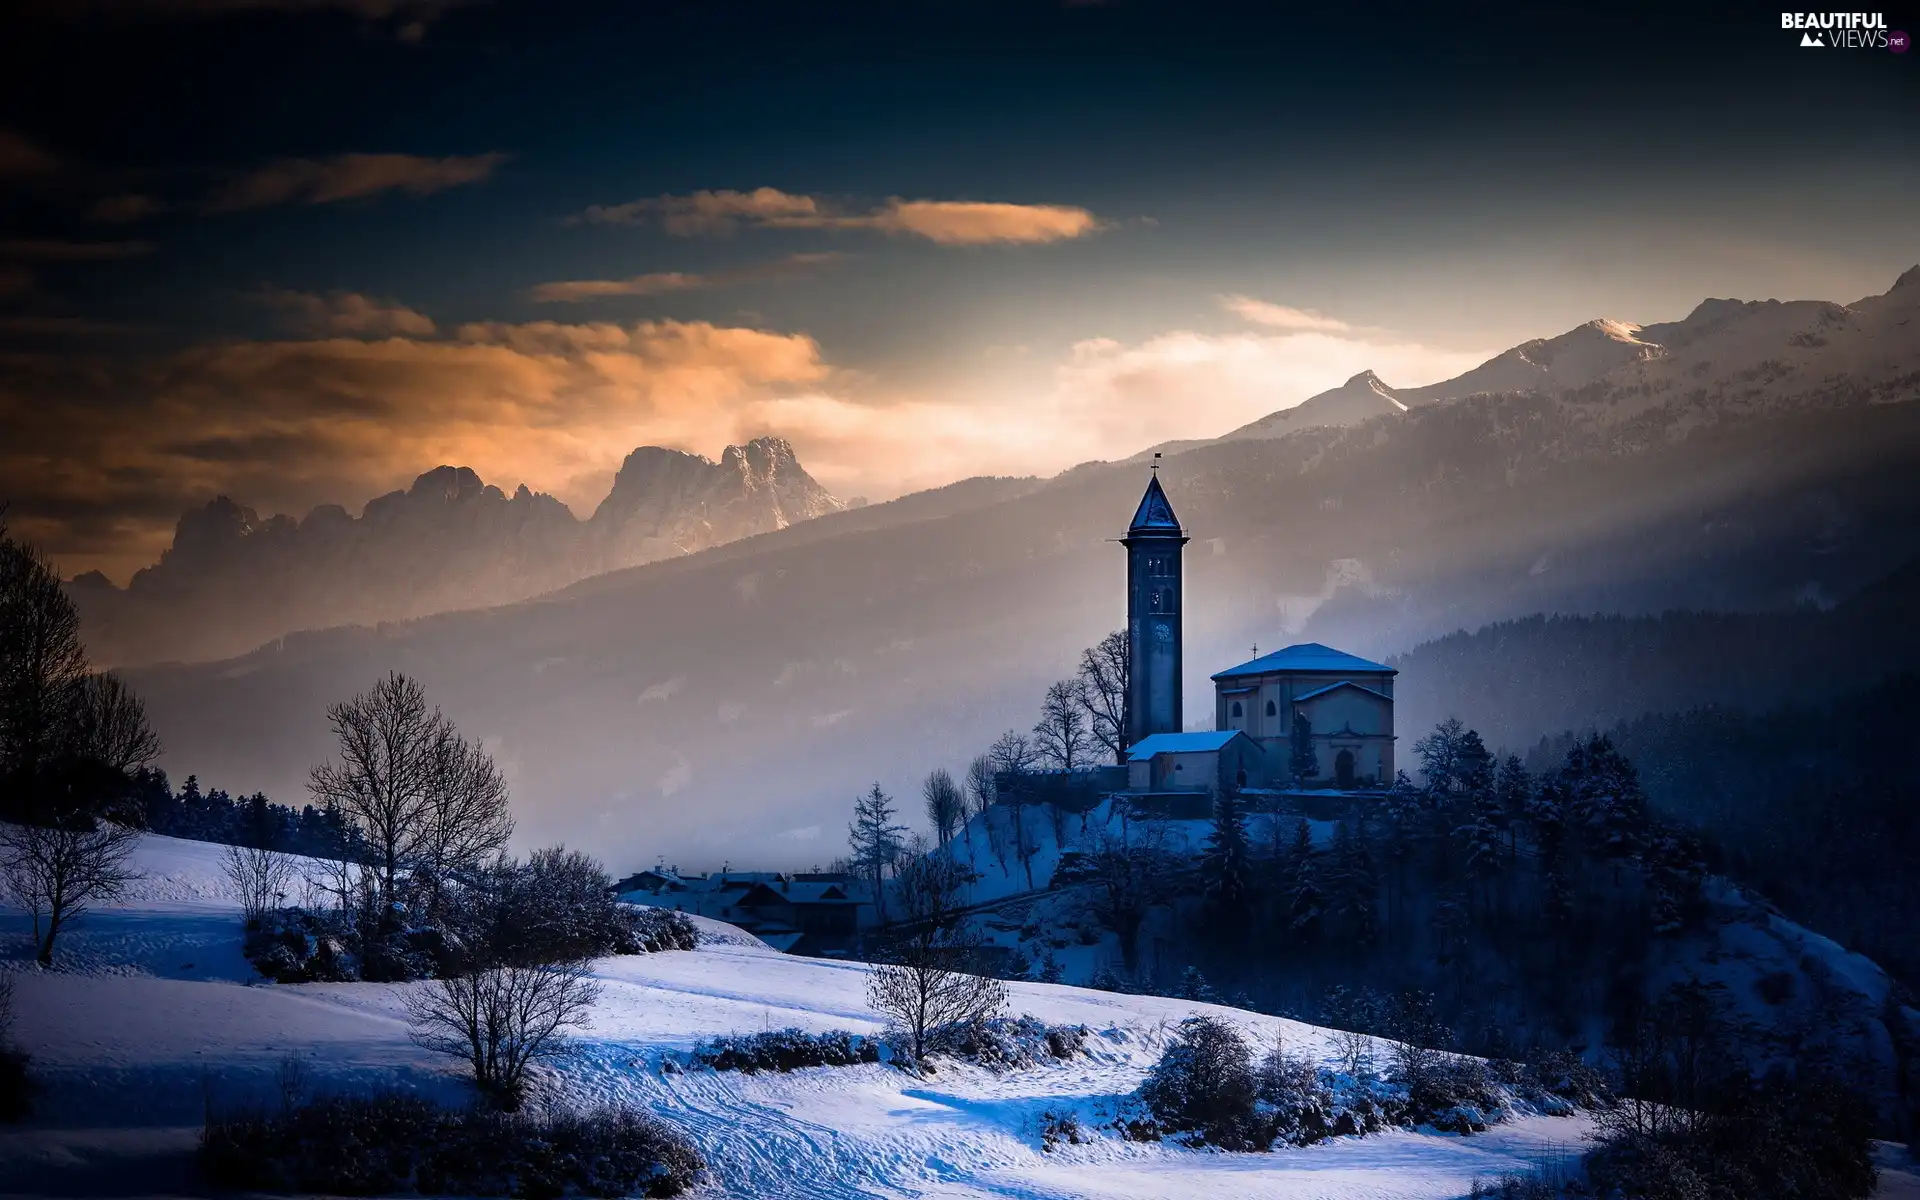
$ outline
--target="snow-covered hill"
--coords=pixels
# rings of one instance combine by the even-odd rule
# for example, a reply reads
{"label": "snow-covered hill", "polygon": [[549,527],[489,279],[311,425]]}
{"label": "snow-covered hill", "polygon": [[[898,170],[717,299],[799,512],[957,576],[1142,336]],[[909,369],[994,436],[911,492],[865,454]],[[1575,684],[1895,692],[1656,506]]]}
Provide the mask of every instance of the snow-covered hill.
{"label": "snow-covered hill", "polygon": [[[757,1076],[661,1072],[662,1059],[715,1034],[787,1027],[873,1031],[880,1027],[865,1003],[863,965],[788,957],[747,943],[601,961],[596,969],[605,994],[553,1086],[570,1098],[638,1103],[687,1130],[713,1165],[713,1196],[1165,1197],[1213,1194],[1249,1197],[1460,1197],[1477,1180],[1572,1159],[1590,1127],[1582,1118],[1523,1117],[1474,1137],[1398,1132],[1267,1155],[1216,1154],[1104,1137],[1045,1152],[1037,1132],[1041,1112],[1064,1109],[1095,1118],[1136,1087],[1180,1018],[1203,1009],[1236,1023],[1254,1043],[1327,1053],[1324,1031],[1287,1021],[1209,1005],[1037,984],[1013,984],[1012,1011],[1094,1030],[1092,1055],[1001,1075],[954,1063],[923,1079],[880,1065]],[[42,972],[14,959],[24,1041],[46,1090],[33,1129],[0,1139],[0,1177],[28,1180],[118,1155],[136,1177],[147,1157],[185,1154],[206,1106],[276,1097],[277,1071],[290,1053],[302,1056],[315,1090],[405,1085],[457,1101],[464,1092],[449,1063],[432,1059],[408,1040],[401,1004],[407,984],[271,985],[251,979],[238,951],[238,911],[220,897],[217,846],[149,837],[137,853],[146,880],[122,903],[95,913],[64,936],[65,970]],[[0,920],[5,936],[19,941],[24,917],[10,910]]]}

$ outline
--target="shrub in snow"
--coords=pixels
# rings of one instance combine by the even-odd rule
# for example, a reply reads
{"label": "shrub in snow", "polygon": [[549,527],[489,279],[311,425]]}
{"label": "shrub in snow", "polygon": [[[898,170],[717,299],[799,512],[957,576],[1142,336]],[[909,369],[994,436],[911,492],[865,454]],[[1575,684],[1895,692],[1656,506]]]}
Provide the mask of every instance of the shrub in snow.
{"label": "shrub in snow", "polygon": [[946,1053],[996,1071],[1002,1071],[1030,1067],[1048,1059],[1059,1060],[1070,1058],[1082,1052],[1089,1033],[1085,1026],[1049,1025],[1031,1016],[1023,1015],[1014,1018],[1001,1017],[972,1022],[941,1031],[936,1039]]}
{"label": "shrub in snow", "polygon": [[1257,1086],[1248,1045],[1230,1025],[1210,1016],[1194,1016],[1182,1022],[1179,1033],[1145,1080],[1139,1094],[1159,1126],[1196,1144],[1208,1144],[1231,1150],[1269,1149],[1273,1135],[1256,1112]]}
{"label": "shrub in snow", "polygon": [[1402,1081],[1406,1086],[1411,1120],[1417,1124],[1429,1124],[1443,1132],[1466,1133],[1480,1132],[1501,1118],[1503,1099],[1492,1075],[1482,1060],[1443,1053],[1430,1062],[1414,1077]]}
{"label": "shrub in snow", "polygon": [[312,912],[297,908],[272,909],[247,924],[243,951],[250,962],[266,977],[280,983],[327,982],[351,981],[359,978],[358,940],[345,919],[338,914]]}
{"label": "shrub in snow", "polygon": [[693,921],[683,913],[670,909],[622,905],[617,914],[621,926],[615,935],[614,952],[623,954],[663,952],[673,950],[692,950],[697,947],[699,936]]}
{"label": "shrub in snow", "polygon": [[749,1074],[765,1071],[786,1072],[809,1067],[835,1067],[877,1062],[882,1058],[880,1040],[847,1031],[831,1031],[814,1034],[795,1027],[755,1034],[722,1036],[698,1044],[689,1056],[690,1063],[720,1071],[737,1071]]}
{"label": "shrub in snow", "polygon": [[1043,1149],[1049,1151],[1062,1144],[1080,1144],[1088,1138],[1075,1113],[1068,1111],[1047,1110],[1041,1114],[1041,1140]]}
{"label": "shrub in snow", "polygon": [[202,1136],[200,1163],[209,1180],[222,1188],[360,1196],[398,1194],[537,1197],[672,1197],[690,1188],[705,1168],[696,1151],[678,1131],[648,1116],[623,1108],[532,1117],[444,1109],[409,1093],[393,1092],[357,1097],[331,1097],[269,1115],[258,1113],[209,1119]]}
{"label": "shrub in snow", "polygon": [[1333,1134],[1335,1119],[1335,1097],[1329,1081],[1320,1068],[1305,1056],[1290,1054],[1277,1045],[1260,1063],[1256,1080],[1258,1097],[1270,1115],[1276,1137],[1290,1145],[1302,1146],[1323,1140]]}
{"label": "shrub in snow", "polygon": [[523,1094],[526,1069],[534,1062],[557,1055],[565,1046],[562,1030],[584,1024],[600,990],[582,962],[536,966],[491,966],[440,979],[409,994],[405,1000],[412,1039],[423,1048],[467,1061],[478,1090],[505,1111],[517,1110]]}

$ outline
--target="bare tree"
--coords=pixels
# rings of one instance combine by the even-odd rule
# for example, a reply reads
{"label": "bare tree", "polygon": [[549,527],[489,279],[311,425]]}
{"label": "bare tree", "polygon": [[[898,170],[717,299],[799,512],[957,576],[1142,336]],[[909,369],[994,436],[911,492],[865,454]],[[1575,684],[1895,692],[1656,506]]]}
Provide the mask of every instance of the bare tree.
{"label": "bare tree", "polygon": [[[1030,738],[1011,728],[997,738],[986,754],[995,775],[1015,776],[1033,769],[1040,758]],[[1033,839],[1026,827],[1024,796],[1017,791],[1012,797],[1011,811],[1013,819],[1014,850],[1025,871],[1029,891],[1034,887],[1031,862],[1034,849]]]}
{"label": "bare tree", "polygon": [[[964,783],[964,793],[973,816],[979,816],[991,849],[1004,872],[1005,868],[1004,852],[996,827],[989,816],[996,798],[996,789],[992,763],[986,754],[974,756],[966,768]],[[969,832],[969,850],[971,858],[972,848]]]}
{"label": "bare tree", "polygon": [[1034,749],[1039,760],[1069,770],[1083,763],[1091,741],[1086,710],[1081,698],[1079,684],[1074,680],[1062,680],[1049,685],[1043,699],[1040,719],[1033,728]]}
{"label": "bare tree", "polygon": [[952,776],[945,768],[936,768],[923,783],[923,797],[928,817],[934,828],[939,843],[943,848],[951,841],[955,832],[968,825],[966,800]]}
{"label": "bare tree", "polygon": [[0,877],[12,899],[31,914],[38,961],[43,967],[52,965],[57,935],[68,925],[83,917],[94,903],[117,898],[138,875],[127,863],[139,836],[136,830],[113,823],[87,821],[84,829],[76,823],[63,827],[0,823]]}
{"label": "bare tree", "polygon": [[906,1038],[916,1059],[923,1058],[972,1026],[999,1013],[1006,1005],[1009,991],[1003,982],[982,974],[985,940],[960,909],[960,895],[967,878],[967,870],[946,856],[928,856],[906,864],[896,878],[895,892],[901,918],[885,949],[887,961],[874,964],[868,972],[868,1002]]}
{"label": "bare tree", "polygon": [[0,796],[7,797],[10,816],[43,819],[37,811],[50,769],[65,747],[76,692],[88,668],[79,635],[79,616],[47,558],[34,546],[13,539],[0,522]]}
{"label": "bare tree", "polygon": [[1088,716],[1088,731],[1093,741],[1112,755],[1116,763],[1124,764],[1126,755],[1127,698],[1130,661],[1129,641],[1125,631],[1114,631],[1083,651],[1078,674],[1079,700]]}
{"label": "bare tree", "polygon": [[441,730],[428,757],[426,769],[424,828],[415,860],[426,869],[435,891],[430,907],[437,913],[440,901],[439,888],[450,873],[473,868],[506,850],[515,826],[509,812],[508,785],[493,759],[481,746],[460,736],[449,725]]}
{"label": "bare tree", "polygon": [[340,745],[340,760],[315,767],[307,788],[320,804],[336,804],[367,841],[379,899],[392,901],[398,878],[409,868],[424,868],[431,880],[480,864],[507,846],[514,822],[507,812],[507,782],[484,749],[459,735],[438,708],[427,708],[425,691],[415,679],[394,672],[357,697],[326,710],[326,719]]}
{"label": "bare tree", "polygon": [[116,771],[128,774],[155,761],[163,748],[148,722],[142,701],[124,682],[110,672],[86,675],[76,686],[72,748],[75,753]]}
{"label": "bare tree", "polygon": [[229,845],[223,849],[221,868],[231,893],[240,904],[244,922],[251,926],[281,904],[295,877],[293,861],[287,856],[266,848]]}
{"label": "bare tree", "polygon": [[539,966],[489,966],[422,985],[405,998],[412,1040],[427,1050],[467,1061],[477,1087],[503,1109],[516,1110],[524,1094],[528,1066],[565,1050],[564,1029],[586,1025],[600,993],[585,962],[570,962]]}

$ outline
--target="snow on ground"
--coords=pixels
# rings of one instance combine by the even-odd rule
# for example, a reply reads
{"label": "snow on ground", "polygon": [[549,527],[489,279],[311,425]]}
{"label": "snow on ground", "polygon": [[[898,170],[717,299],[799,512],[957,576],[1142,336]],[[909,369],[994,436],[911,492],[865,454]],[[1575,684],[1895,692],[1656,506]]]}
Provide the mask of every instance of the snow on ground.
{"label": "snow on ground", "polygon": [[[783,1027],[876,1031],[861,964],[787,957],[742,938],[694,951],[604,959],[596,966],[604,996],[552,1084],[569,1099],[636,1103],[685,1128],[713,1167],[712,1195],[766,1197],[1142,1197],[1437,1198],[1462,1196],[1475,1180],[1572,1160],[1590,1127],[1582,1118],[1525,1117],[1475,1137],[1399,1132],[1265,1155],[1200,1152],[1100,1135],[1089,1144],[1042,1151],[1037,1129],[1042,1112],[1068,1110],[1094,1124],[1136,1087],[1182,1017],[1203,1009],[1237,1023],[1255,1043],[1326,1053],[1324,1033],[1298,1023],[1208,1005],[1031,983],[1012,984],[1012,1011],[1094,1030],[1091,1055],[1002,1075],[952,1063],[923,1078],[878,1065],[757,1076],[661,1071],[661,1061],[712,1035]],[[180,1149],[206,1107],[271,1100],[283,1061],[297,1052],[316,1091],[397,1084],[458,1101],[464,1094],[453,1063],[427,1055],[408,1040],[401,1002],[408,985],[349,984],[275,985],[251,980],[240,961],[237,909],[219,896],[218,846],[148,837],[136,857],[148,878],[124,903],[92,915],[64,936],[60,954],[75,966],[45,973],[24,961],[24,915],[0,914],[19,991],[19,1035],[46,1089],[32,1136],[0,1138],[0,1175],[48,1167],[50,1141],[73,1146],[76,1163],[148,1134]]]}

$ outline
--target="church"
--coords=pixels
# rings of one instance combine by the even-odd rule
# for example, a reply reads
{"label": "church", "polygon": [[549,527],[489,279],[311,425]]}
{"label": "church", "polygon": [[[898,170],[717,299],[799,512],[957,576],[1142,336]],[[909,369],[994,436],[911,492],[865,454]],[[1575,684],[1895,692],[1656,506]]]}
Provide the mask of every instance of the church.
{"label": "church", "polygon": [[[1156,468],[1122,543],[1127,553],[1127,631],[1130,659],[1126,701],[1128,753],[1127,790],[1136,793],[1217,791],[1227,786],[1264,789],[1298,787],[1357,791],[1383,789],[1394,779],[1393,668],[1316,643],[1295,644],[1215,673],[1212,731],[1187,731],[1183,703],[1183,565],[1187,537],[1160,483]],[[1311,771],[1295,761],[1296,736],[1311,744]]]}

